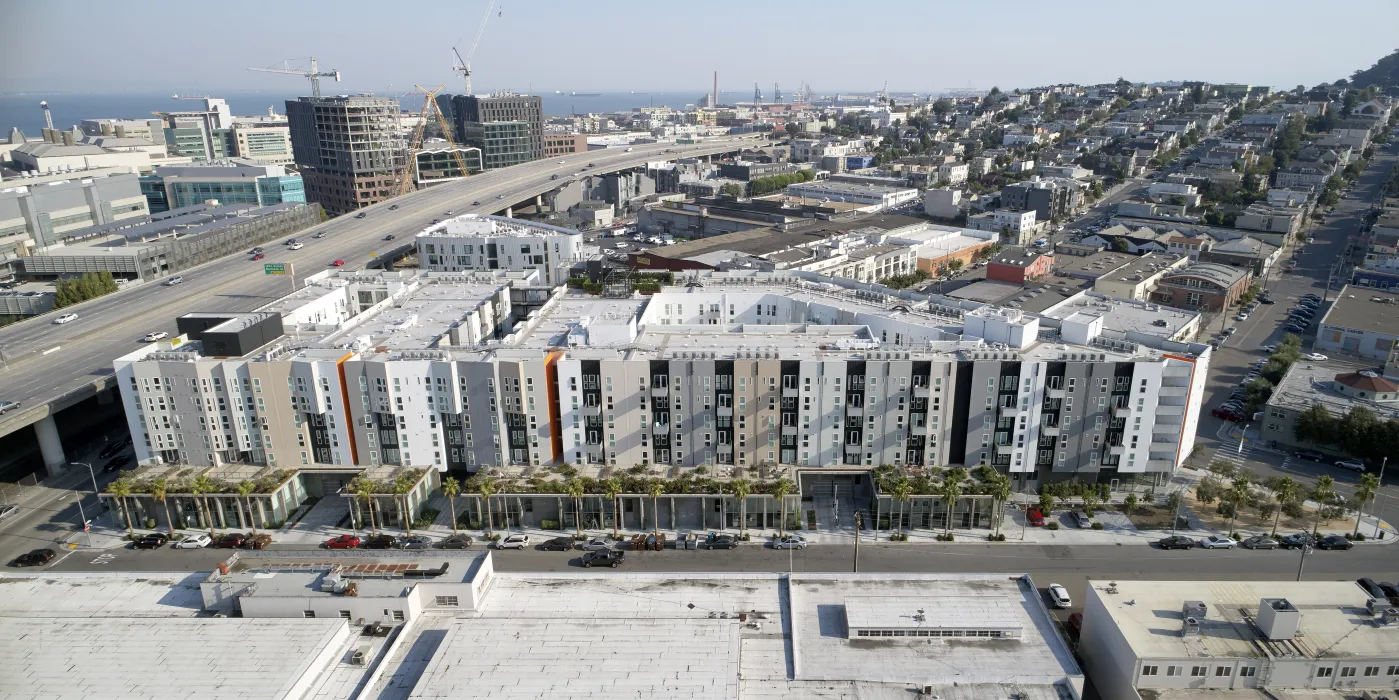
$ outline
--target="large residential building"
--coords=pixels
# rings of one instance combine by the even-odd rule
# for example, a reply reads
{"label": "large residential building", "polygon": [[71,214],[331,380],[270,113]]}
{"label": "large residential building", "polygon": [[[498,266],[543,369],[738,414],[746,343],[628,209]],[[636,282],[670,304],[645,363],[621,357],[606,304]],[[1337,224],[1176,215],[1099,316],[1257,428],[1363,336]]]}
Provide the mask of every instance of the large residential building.
{"label": "large residential building", "polygon": [[1399,297],[1391,290],[1366,289],[1347,285],[1337,295],[1335,300],[1319,321],[1315,347],[1322,352],[1335,352],[1353,355],[1370,360],[1384,360],[1399,340]]}
{"label": "large residential building", "polygon": [[598,255],[598,247],[583,244],[584,235],[579,231],[496,216],[466,214],[432,225],[417,235],[417,247],[420,267],[426,270],[448,272],[503,270],[510,271],[539,270],[544,284],[553,287],[566,283],[571,268]]}
{"label": "large residential building", "polygon": [[1011,476],[1017,489],[1066,479],[1167,478],[1191,452],[1210,353],[1208,346],[1174,339],[1177,327],[1157,321],[1190,315],[1127,302],[1099,301],[1042,315],[800,272],[690,272],[649,296],[599,296],[543,285],[539,271],[497,272],[324,272],[290,296],[248,314],[191,314],[179,320],[182,337],[148,345],[115,361],[119,385],[139,460],[211,466],[234,462],[277,467],[411,465],[466,474],[497,466],[658,464],[683,469],[718,466],[866,469],[879,465],[986,465]]}
{"label": "large residential building", "polygon": [[305,97],[286,101],[288,120],[296,165],[303,178],[308,201],[317,202],[331,215],[345,214],[389,198],[397,193],[397,179],[406,148],[397,130],[400,103],[395,99],[366,96],[332,96],[319,98]]}
{"label": "large residential building", "polygon": [[146,198],[151,212],[159,212],[186,207],[212,200],[225,204],[253,203],[264,206],[286,202],[306,202],[302,175],[287,172],[284,167],[277,165],[261,165],[251,161],[235,159],[230,161],[181,166],[156,167],[151,175],[140,177],[141,189]]}
{"label": "large residential building", "polygon": [[150,212],[136,175],[113,168],[73,174],[43,175],[4,183],[0,188],[0,253],[18,254],[33,248],[41,248],[61,244],[65,236],[91,226],[142,217]]}
{"label": "large residential building", "polygon": [[1042,227],[1036,224],[1037,212],[1033,209],[1026,210],[1001,209],[968,217],[967,226],[972,229],[996,232],[1000,234],[1002,242],[1008,245],[1024,246],[1029,244]]}
{"label": "large residential building", "polygon": [[[1399,615],[1386,601],[1373,601],[1352,581],[1089,581],[1087,587],[1079,649],[1088,673],[1101,697],[1122,699],[1196,697],[1217,693],[1226,697],[1280,697],[1290,697],[1293,689],[1312,697],[1356,697],[1365,689],[1377,690],[1370,698],[1388,697],[1399,680],[1399,638],[1394,634]],[[1346,694],[1320,694],[1331,688]]]}
{"label": "large residential building", "polygon": [[501,93],[488,96],[476,95],[458,95],[453,98],[458,143],[481,148],[483,168],[488,169],[506,167],[543,158],[545,151],[545,134],[543,128],[542,97]]}
{"label": "large residential building", "polygon": [[1072,210],[1075,205],[1075,190],[1060,179],[1042,179],[1036,176],[1028,181],[1004,187],[1001,192],[1001,204],[1003,208],[1017,211],[1034,210],[1038,221],[1048,222],[1060,217]]}

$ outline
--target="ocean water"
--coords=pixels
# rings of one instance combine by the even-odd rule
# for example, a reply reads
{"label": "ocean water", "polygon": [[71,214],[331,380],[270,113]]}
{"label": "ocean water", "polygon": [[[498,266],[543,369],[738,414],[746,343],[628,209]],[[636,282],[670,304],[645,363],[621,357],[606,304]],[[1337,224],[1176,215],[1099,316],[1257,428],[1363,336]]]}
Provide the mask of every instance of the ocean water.
{"label": "ocean water", "polygon": [[[0,94],[0,138],[7,136],[11,127],[18,127],[29,137],[37,137],[44,126],[44,116],[39,101],[48,101],[55,127],[68,129],[85,119],[97,118],[142,119],[153,117],[152,112],[195,108],[197,101],[173,100],[170,93],[155,94],[35,93]],[[574,113],[628,111],[636,107],[663,106],[678,108],[695,103],[703,94],[702,89],[691,92],[614,92],[581,94],[540,92],[546,116],[559,116]],[[285,113],[285,100],[297,98],[302,93],[262,91],[233,91],[213,94],[226,100],[235,115],[246,116],[266,113],[270,105],[279,113]],[[410,94],[399,98],[402,108],[408,111],[417,111],[423,98]],[[735,93],[720,95],[723,102],[751,98]]]}

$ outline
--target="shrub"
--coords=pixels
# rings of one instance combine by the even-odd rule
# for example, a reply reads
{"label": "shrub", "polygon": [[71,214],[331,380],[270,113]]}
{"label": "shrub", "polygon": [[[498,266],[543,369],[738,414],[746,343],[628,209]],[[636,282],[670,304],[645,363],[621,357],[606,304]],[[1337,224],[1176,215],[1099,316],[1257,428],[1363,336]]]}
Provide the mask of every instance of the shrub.
{"label": "shrub", "polygon": [[889,536],[890,541],[907,541],[909,535],[896,533]]}
{"label": "shrub", "polygon": [[412,527],[422,529],[430,527],[440,514],[440,510],[431,508],[425,508],[420,513],[412,522]]}
{"label": "shrub", "polygon": [[1305,512],[1301,504],[1301,503],[1293,501],[1282,505],[1283,514],[1291,518],[1299,518],[1304,516]]}
{"label": "shrub", "polygon": [[1104,525],[1100,522],[1093,522],[1090,527],[1094,530],[1104,530]]}
{"label": "shrub", "polygon": [[555,520],[541,520],[540,525],[541,529],[548,530],[559,530],[560,528],[559,521]]}
{"label": "shrub", "polygon": [[1006,535],[1002,533],[1003,534],[992,534],[987,536],[987,540],[993,542],[1002,542],[1006,541]]}
{"label": "shrub", "polygon": [[1344,516],[1344,510],[1341,506],[1328,505],[1322,507],[1320,511],[1320,516],[1323,521],[1330,521],[1339,519]]}
{"label": "shrub", "polygon": [[1049,530],[1059,530],[1059,523],[1055,522],[1050,522],[1045,526]]}
{"label": "shrub", "polygon": [[1259,516],[1264,519],[1271,518],[1277,510],[1277,504],[1270,502],[1262,502],[1258,504],[1257,509]]}
{"label": "shrub", "polygon": [[1234,517],[1235,512],[1235,508],[1232,503],[1224,502],[1220,502],[1216,507],[1216,512],[1220,515],[1226,517]]}

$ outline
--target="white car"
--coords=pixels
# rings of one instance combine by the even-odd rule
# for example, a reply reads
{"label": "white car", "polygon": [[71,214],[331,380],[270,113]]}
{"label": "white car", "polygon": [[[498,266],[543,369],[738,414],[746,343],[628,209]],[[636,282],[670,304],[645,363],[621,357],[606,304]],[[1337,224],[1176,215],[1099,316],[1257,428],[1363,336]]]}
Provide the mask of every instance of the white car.
{"label": "white car", "polygon": [[322,239],[324,238],[328,235],[327,232],[322,231],[315,234],[313,237],[318,239]]}
{"label": "white car", "polygon": [[1328,359],[1326,355],[1318,353],[1310,353],[1303,355],[1304,359],[1311,361],[1324,361]]}
{"label": "white car", "polygon": [[304,248],[304,244],[298,242],[290,245],[288,249],[295,250],[299,250]]}
{"label": "white car", "polygon": [[1346,460],[1336,461],[1335,466],[1362,473],[1366,470],[1363,461],[1352,459],[1350,460]]}
{"label": "white car", "polygon": [[613,549],[613,543],[604,536],[599,536],[592,538],[582,545],[582,549],[586,551],[605,551]]}
{"label": "white car", "polygon": [[74,313],[68,313],[60,316],[53,321],[54,324],[65,324],[77,319],[78,315]]}
{"label": "white car", "polygon": [[184,549],[199,549],[208,547],[212,542],[212,538],[206,534],[199,534],[187,536],[175,544],[173,548]]}
{"label": "white car", "polygon": [[0,519],[3,519],[13,514],[18,511],[19,506],[15,504],[4,504],[0,506]]}
{"label": "white car", "polygon": [[1249,314],[1246,312],[1241,312],[1234,317],[1234,320],[1239,321],[1244,321],[1249,318]]}
{"label": "white car", "polygon": [[1072,601],[1066,589],[1062,585],[1055,583],[1051,583],[1047,590],[1049,596],[1056,608],[1065,609],[1072,606]]}
{"label": "white car", "polygon": [[1263,345],[1260,349],[1265,352],[1269,353],[1273,353],[1277,351],[1278,346],[1274,345]]}
{"label": "white car", "polygon": [[172,286],[177,285],[183,282],[183,278],[179,275],[175,275],[167,279],[164,283],[165,286]]}
{"label": "white car", "polygon": [[522,550],[530,544],[530,536],[523,534],[513,534],[506,537],[497,543],[497,549],[515,549]]}
{"label": "white car", "polygon": [[1206,549],[1231,549],[1237,545],[1237,541],[1229,537],[1218,535],[1213,535],[1199,540],[1200,546]]}
{"label": "white car", "polygon": [[559,160],[558,163],[559,164],[561,165],[566,164],[566,161],[564,160]]}
{"label": "white car", "polygon": [[143,338],[143,342],[154,342],[168,338],[168,333],[163,331],[149,332]]}
{"label": "white car", "polygon": [[808,544],[804,537],[800,535],[791,534],[781,537],[774,541],[773,546],[777,549],[804,549]]}

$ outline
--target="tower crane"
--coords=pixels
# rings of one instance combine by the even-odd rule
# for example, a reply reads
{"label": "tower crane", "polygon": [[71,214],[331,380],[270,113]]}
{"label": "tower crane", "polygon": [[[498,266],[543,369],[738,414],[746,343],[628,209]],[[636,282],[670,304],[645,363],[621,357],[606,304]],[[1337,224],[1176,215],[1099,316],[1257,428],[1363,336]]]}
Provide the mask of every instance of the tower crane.
{"label": "tower crane", "polygon": [[413,174],[417,169],[416,155],[421,145],[423,132],[425,128],[430,110],[449,145],[452,156],[464,178],[470,173],[451,133],[451,128],[437,104],[436,96],[446,85],[430,91],[418,84],[417,88],[425,94],[425,99],[407,151],[407,162],[400,178],[398,195],[406,194],[412,186]]}
{"label": "tower crane", "polygon": [[482,37],[491,12],[496,0],[491,0],[484,15],[472,44],[465,58],[453,46],[453,52],[456,56],[458,62],[453,67],[453,71],[462,74],[464,81],[464,94],[468,95],[472,94],[470,61],[476,50]]}
{"label": "tower crane", "polygon": [[323,71],[318,70],[317,57],[313,56],[309,58],[310,66],[309,71],[290,68],[290,60],[284,61],[282,67],[249,67],[248,70],[262,72],[304,76],[310,79],[313,97],[319,99],[321,95],[319,83],[319,78],[324,77],[333,78],[338,82],[341,78],[340,72],[335,70]]}

